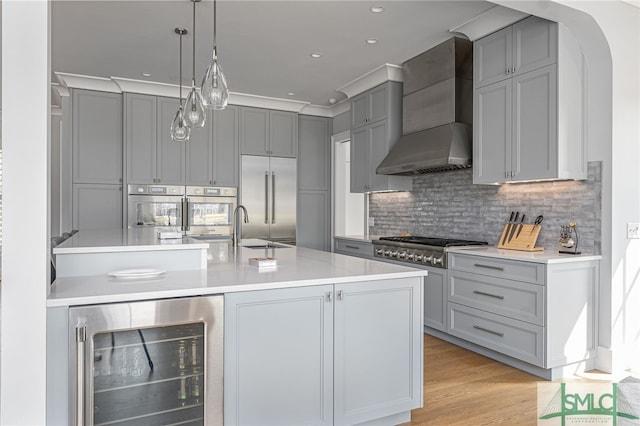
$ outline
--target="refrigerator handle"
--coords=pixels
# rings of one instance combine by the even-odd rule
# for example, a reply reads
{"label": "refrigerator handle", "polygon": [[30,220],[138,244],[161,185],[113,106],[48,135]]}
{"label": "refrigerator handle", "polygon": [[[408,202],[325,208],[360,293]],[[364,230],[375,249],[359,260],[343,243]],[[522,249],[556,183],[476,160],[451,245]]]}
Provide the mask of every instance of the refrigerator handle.
{"label": "refrigerator handle", "polygon": [[264,216],[265,220],[265,224],[268,224],[268,208],[269,190],[268,183],[269,175],[268,171],[265,171],[265,214]]}
{"label": "refrigerator handle", "polygon": [[276,213],[275,215],[276,209],[276,189],[275,176],[275,172],[272,172],[272,216],[271,223],[274,224],[276,223]]}
{"label": "refrigerator handle", "polygon": [[190,218],[189,203],[188,198],[183,198],[182,201],[182,230],[185,231],[189,231],[190,229]]}
{"label": "refrigerator handle", "polygon": [[76,422],[76,426],[84,426],[85,421],[85,371],[86,325],[76,327]]}

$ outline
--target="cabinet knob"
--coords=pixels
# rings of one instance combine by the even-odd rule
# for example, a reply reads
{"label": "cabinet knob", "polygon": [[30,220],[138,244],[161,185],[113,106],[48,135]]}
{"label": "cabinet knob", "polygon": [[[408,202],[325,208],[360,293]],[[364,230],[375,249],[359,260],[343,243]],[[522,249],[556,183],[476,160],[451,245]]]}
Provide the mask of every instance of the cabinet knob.
{"label": "cabinet knob", "polygon": [[506,70],[506,74],[510,74],[511,70],[510,72],[510,68],[507,68]]}
{"label": "cabinet knob", "polygon": [[512,73],[515,73],[516,69],[515,65],[512,69]]}

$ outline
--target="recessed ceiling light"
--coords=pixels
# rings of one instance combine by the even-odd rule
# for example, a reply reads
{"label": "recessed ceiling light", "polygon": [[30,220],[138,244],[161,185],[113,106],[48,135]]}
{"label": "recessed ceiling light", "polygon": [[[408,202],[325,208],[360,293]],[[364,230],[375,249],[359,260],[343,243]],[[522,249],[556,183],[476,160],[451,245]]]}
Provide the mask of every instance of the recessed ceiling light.
{"label": "recessed ceiling light", "polygon": [[313,58],[320,58],[322,55],[319,53],[312,53],[309,55]]}
{"label": "recessed ceiling light", "polygon": [[371,39],[367,39],[366,42],[368,44],[375,44],[379,41],[378,40],[374,38],[369,38]]}
{"label": "recessed ceiling light", "polygon": [[291,96],[295,96],[295,93],[293,92],[289,92],[288,95]]}
{"label": "recessed ceiling light", "polygon": [[336,99],[334,98],[330,98],[329,101],[330,104],[334,104],[336,103]]}
{"label": "recessed ceiling light", "polygon": [[373,6],[369,8],[372,13],[380,13],[384,11],[384,7],[380,6]]}
{"label": "recessed ceiling light", "polygon": [[145,77],[149,77],[153,74],[149,72],[142,72],[141,75]]}

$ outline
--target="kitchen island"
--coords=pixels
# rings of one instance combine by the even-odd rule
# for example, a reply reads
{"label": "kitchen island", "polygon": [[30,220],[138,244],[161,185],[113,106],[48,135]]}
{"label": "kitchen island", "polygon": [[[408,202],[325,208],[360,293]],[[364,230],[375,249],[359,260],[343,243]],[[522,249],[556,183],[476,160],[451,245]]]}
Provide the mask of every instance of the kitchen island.
{"label": "kitchen island", "polygon": [[[281,244],[278,248],[249,248],[264,246],[264,240],[245,240],[241,247],[233,247],[229,241],[207,241],[208,259],[206,269],[167,270],[155,276],[132,279],[112,277],[106,274],[62,276],[52,285],[48,301],[50,340],[48,347],[51,424],[73,423],[74,411],[65,409],[72,406],[74,353],[71,329],[79,324],[70,324],[69,313],[78,307],[93,306],[134,305],[145,301],[199,299],[221,294],[224,299],[224,424],[368,424],[399,424],[410,420],[410,410],[422,406],[423,393],[422,314],[422,281],[425,271]],[[262,268],[249,264],[249,258],[270,257],[277,259],[277,267]],[[85,387],[91,395],[92,374],[86,374]],[[183,245],[201,245],[203,241],[184,239]],[[216,392],[208,382],[204,389],[212,395]],[[88,358],[88,373],[94,358]]]}

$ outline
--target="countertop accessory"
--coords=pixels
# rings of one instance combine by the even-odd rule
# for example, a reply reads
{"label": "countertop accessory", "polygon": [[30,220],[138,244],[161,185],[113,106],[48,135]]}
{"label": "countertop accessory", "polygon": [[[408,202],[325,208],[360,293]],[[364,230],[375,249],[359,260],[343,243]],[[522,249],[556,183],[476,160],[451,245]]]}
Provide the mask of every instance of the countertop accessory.
{"label": "countertop accessory", "polygon": [[252,257],[248,259],[250,265],[258,266],[259,268],[266,267],[273,267],[277,266],[277,260],[276,258],[268,257]]}
{"label": "countertop accessory", "polygon": [[559,242],[560,246],[571,250],[559,250],[559,253],[577,255],[582,253],[578,249],[579,236],[577,229],[576,222],[572,222],[568,225],[561,225],[561,232]]}
{"label": "countertop accessory", "polygon": [[541,229],[541,224],[543,219],[542,215],[537,216],[533,224],[524,223],[527,214],[523,214],[518,224],[519,212],[514,213],[512,212],[509,222],[504,227],[502,233],[499,238],[498,248],[532,252],[537,251],[543,251],[543,248],[535,245]]}
{"label": "countertop accessory", "polygon": [[216,29],[216,0],[213,0],[213,43],[212,58],[211,62],[206,70],[201,86],[202,95],[204,106],[210,109],[219,110],[226,108],[229,97],[229,93],[227,83],[221,67],[218,62],[217,52]]}
{"label": "countertop accessory", "polygon": [[141,268],[137,269],[132,269],[120,270],[112,271],[107,273],[110,277],[119,278],[145,278],[158,276],[164,274],[167,270],[152,268]]}
{"label": "countertop accessory", "polygon": [[187,34],[187,30],[183,28],[175,28],[174,30],[180,37],[180,41],[179,58],[180,62],[179,67],[179,108],[174,117],[171,124],[170,131],[171,139],[176,142],[185,142],[189,140],[191,129],[186,124],[183,111],[182,102],[182,37]]}
{"label": "countertop accessory", "polygon": [[193,4],[192,35],[193,33],[192,44],[192,74],[191,89],[185,101],[186,114],[185,115],[186,125],[191,128],[204,127],[206,120],[206,113],[201,94],[196,90],[195,74],[196,58],[195,60],[196,50],[196,3],[202,0],[191,0]]}

